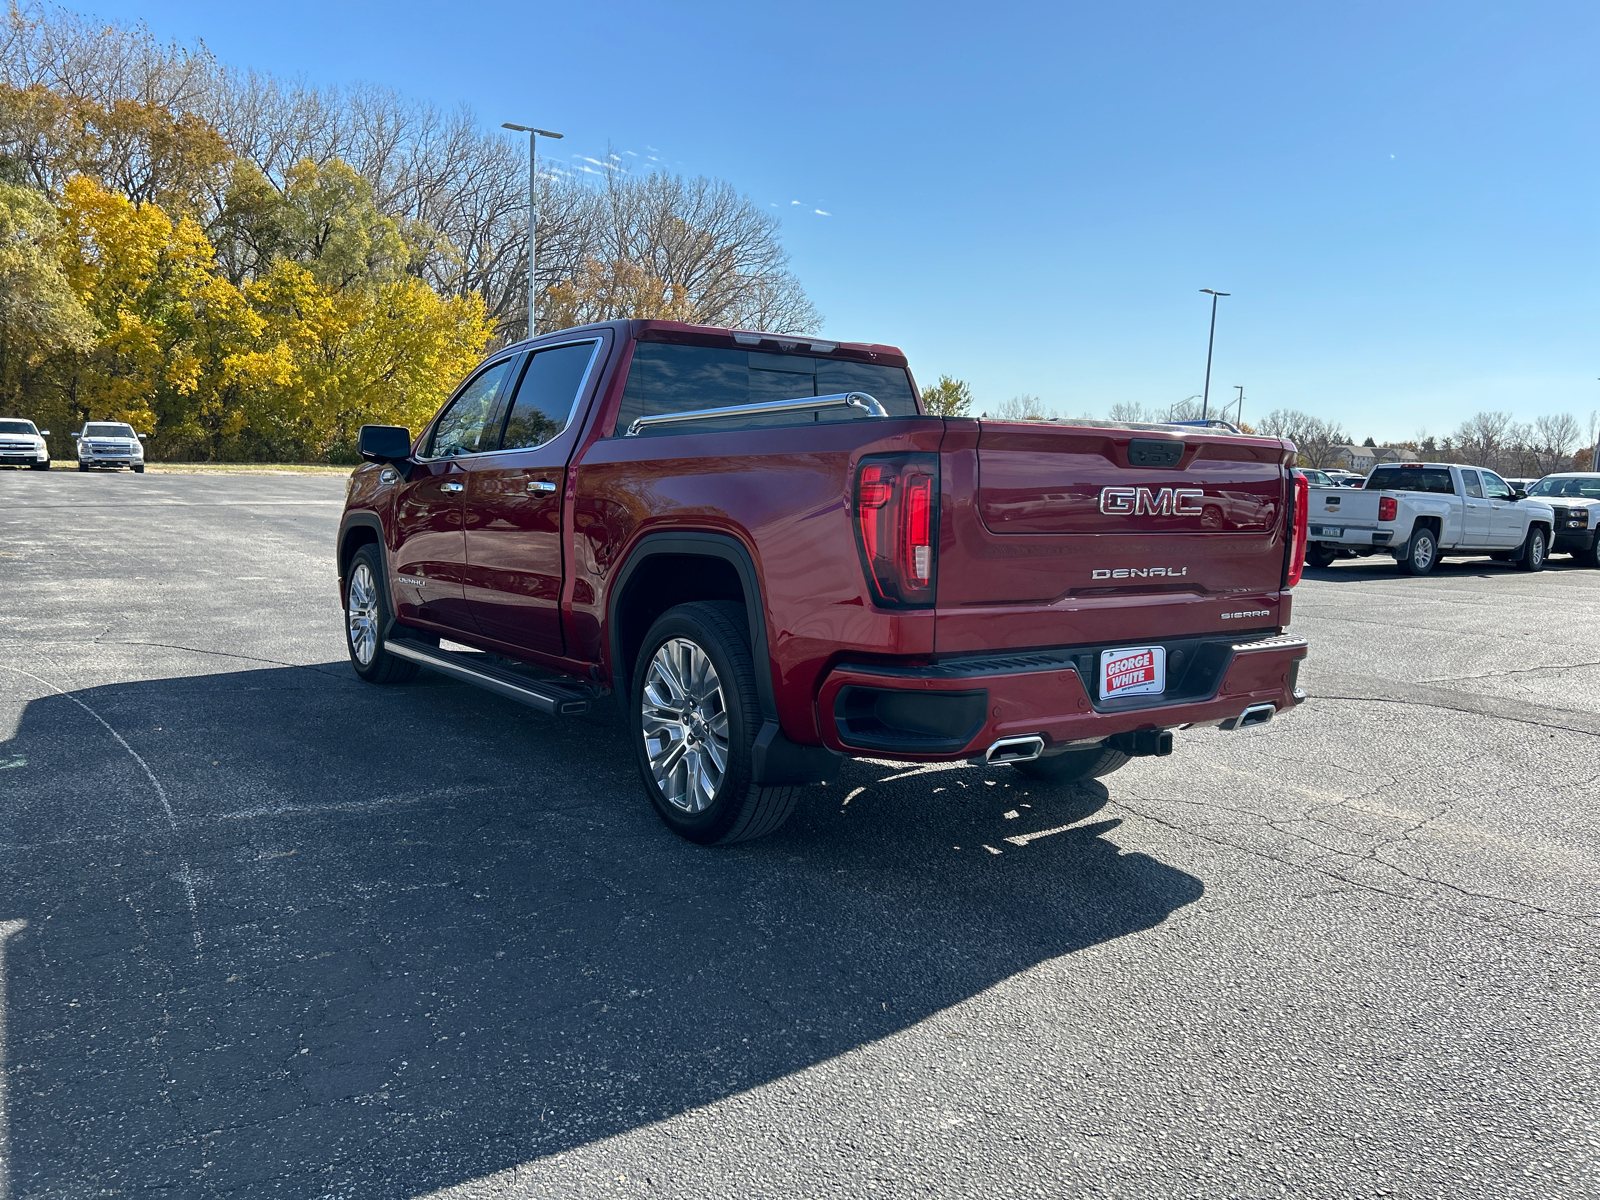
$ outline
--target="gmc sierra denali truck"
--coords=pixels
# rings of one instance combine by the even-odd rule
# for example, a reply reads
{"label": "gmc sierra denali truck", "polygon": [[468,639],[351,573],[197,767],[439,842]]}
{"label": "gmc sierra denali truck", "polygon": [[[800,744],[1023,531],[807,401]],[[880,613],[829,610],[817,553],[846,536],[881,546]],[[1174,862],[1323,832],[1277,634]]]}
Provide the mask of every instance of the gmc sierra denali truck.
{"label": "gmc sierra denali truck", "polygon": [[364,426],[335,550],[352,667],[370,683],[400,683],[425,666],[556,715],[582,713],[606,694],[620,701],[646,792],[668,827],[697,843],[727,843],[768,833],[788,817],[801,786],[831,779],[845,755],[922,762],[980,759],[1047,781],[1105,776],[1133,756],[1169,753],[1178,728],[1257,726],[1304,699],[1296,680],[1307,643],[1284,633],[1304,554],[1307,485],[1291,473],[1295,447],[1281,440],[1177,427],[942,418],[925,414],[904,356],[893,347],[637,320],[582,326],[502,349],[472,373],[417,438],[399,427]]}
{"label": "gmc sierra denali truck", "polygon": [[1482,468],[1419,462],[1382,465],[1373,469],[1361,490],[1311,488],[1307,560],[1312,567],[1324,568],[1340,555],[1392,554],[1403,574],[1429,575],[1443,557],[1487,557],[1514,562],[1526,571],[1542,571],[1552,546],[1554,511],[1543,499],[1527,499],[1492,471]]}

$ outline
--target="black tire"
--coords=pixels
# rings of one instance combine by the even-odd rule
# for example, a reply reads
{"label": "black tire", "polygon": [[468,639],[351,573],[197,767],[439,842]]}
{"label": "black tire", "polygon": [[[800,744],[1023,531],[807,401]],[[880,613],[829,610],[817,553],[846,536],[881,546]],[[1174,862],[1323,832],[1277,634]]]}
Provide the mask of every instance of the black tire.
{"label": "black tire", "polygon": [[[701,845],[725,845],[771,834],[789,818],[801,793],[799,787],[764,787],[753,783],[753,744],[763,724],[743,606],[726,602],[693,602],[669,609],[650,627],[635,664],[628,715],[642,781],[658,816],[678,835]],[[718,752],[724,759],[720,779],[713,779]],[[696,673],[695,678],[676,689],[680,674]],[[663,778],[652,768],[652,743]]]}
{"label": "black tire", "polygon": [[86,472],[90,469],[88,464],[83,462],[79,462],[78,469],[81,472]]}
{"label": "black tire", "polygon": [[1338,556],[1336,551],[1319,543],[1312,543],[1307,550],[1305,560],[1306,564],[1316,569],[1324,569],[1332,565]]}
{"label": "black tire", "polygon": [[1402,573],[1415,576],[1424,576],[1430,574],[1438,564],[1439,556],[1437,537],[1429,527],[1414,528],[1411,538],[1396,564]]}
{"label": "black tire", "polygon": [[[361,546],[352,557],[346,575],[342,600],[347,648],[353,669],[364,681],[382,685],[402,683],[414,679],[420,669],[417,664],[387,652],[384,633],[393,616],[381,554],[374,545]],[[370,657],[363,659],[368,650],[362,631],[370,633]]]}
{"label": "black tire", "polygon": [[1053,783],[1066,783],[1105,776],[1121,768],[1130,758],[1126,753],[1105,747],[1091,747],[1083,750],[1067,751],[1057,755],[1011,764],[1015,770],[1030,779]]}
{"label": "black tire", "polygon": [[1580,565],[1590,568],[1600,568],[1600,533],[1596,533],[1595,538],[1587,548],[1574,554],[1575,559]]}
{"label": "black tire", "polygon": [[1541,571],[1546,564],[1548,556],[1548,535],[1542,526],[1534,525],[1529,528],[1517,565],[1522,570],[1528,572]]}
{"label": "black tire", "polygon": [[43,462],[37,462],[31,465],[31,469],[35,470],[48,471],[51,467],[51,462],[47,460]]}
{"label": "black tire", "polygon": [[132,469],[134,473],[144,473],[145,469],[144,465],[134,465]]}

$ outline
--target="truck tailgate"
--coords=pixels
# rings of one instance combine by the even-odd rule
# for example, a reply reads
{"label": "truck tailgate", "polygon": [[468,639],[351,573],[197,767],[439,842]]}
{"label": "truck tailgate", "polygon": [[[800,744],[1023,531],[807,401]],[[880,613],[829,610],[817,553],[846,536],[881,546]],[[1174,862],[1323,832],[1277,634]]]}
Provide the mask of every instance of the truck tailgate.
{"label": "truck tailgate", "polygon": [[1379,493],[1352,488],[1312,488],[1309,492],[1309,522],[1311,526],[1350,526],[1371,527],[1378,525],[1378,511]]}
{"label": "truck tailgate", "polygon": [[[937,646],[941,655],[984,646],[1066,644],[1092,628],[1103,638],[1105,612],[1121,611],[1129,636],[1167,636],[1225,628],[1217,598],[1256,595],[1271,601],[1243,607],[1253,629],[1276,627],[1285,556],[1291,449],[1273,438],[986,421],[949,423],[944,449],[948,503],[939,570]],[[986,612],[1007,615],[1002,622],[973,621]]]}

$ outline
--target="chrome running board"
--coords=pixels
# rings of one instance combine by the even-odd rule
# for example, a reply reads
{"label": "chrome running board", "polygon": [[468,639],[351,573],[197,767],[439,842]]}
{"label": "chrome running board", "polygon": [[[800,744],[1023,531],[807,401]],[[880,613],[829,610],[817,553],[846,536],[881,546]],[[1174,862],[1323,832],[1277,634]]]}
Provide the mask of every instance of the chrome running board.
{"label": "chrome running board", "polygon": [[385,642],[385,649],[396,656],[551,715],[564,716],[581,715],[590,711],[591,697],[584,691],[556,680],[536,679],[480,659],[477,655],[445,650],[426,644],[399,638],[391,638]]}

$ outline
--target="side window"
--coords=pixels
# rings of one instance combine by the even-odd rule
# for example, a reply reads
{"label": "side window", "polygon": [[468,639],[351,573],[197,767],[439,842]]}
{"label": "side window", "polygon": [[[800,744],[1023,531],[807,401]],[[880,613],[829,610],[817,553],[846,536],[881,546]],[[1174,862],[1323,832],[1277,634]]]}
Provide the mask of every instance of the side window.
{"label": "side window", "polygon": [[567,427],[575,410],[578,392],[599,343],[585,342],[539,351],[533,355],[517,389],[500,447],[505,450],[534,448],[549,442]]}
{"label": "side window", "polygon": [[1497,475],[1488,471],[1482,471],[1482,482],[1485,496],[1491,499],[1511,500],[1513,496],[1512,489]]}
{"label": "side window", "polygon": [[1483,498],[1484,494],[1476,471],[1462,470],[1461,474],[1467,497]]}
{"label": "side window", "polygon": [[490,366],[471,379],[448,406],[436,424],[427,451],[427,457],[445,457],[493,449],[494,436],[497,430],[489,427],[497,396],[511,369],[514,359],[507,359]]}

